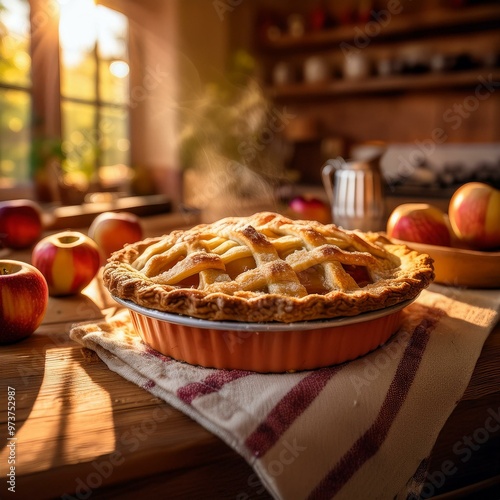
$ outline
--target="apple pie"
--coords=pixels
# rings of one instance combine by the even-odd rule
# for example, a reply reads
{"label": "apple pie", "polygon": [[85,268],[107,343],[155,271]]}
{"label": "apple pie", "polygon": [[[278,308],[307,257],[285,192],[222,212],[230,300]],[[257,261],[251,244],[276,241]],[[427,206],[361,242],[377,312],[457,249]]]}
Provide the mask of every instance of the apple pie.
{"label": "apple pie", "polygon": [[263,212],[247,217],[229,217],[210,224],[201,224],[187,230],[176,230],[167,235],[147,239],[126,246],[112,255],[103,269],[104,284],[114,296],[154,310],[209,320],[230,320],[244,322],[279,322],[288,323],[355,315],[388,307],[416,297],[434,279],[433,260],[426,254],[418,253],[405,245],[392,242],[382,234],[344,230],[332,224],[324,225],[315,221],[293,220],[277,213]]}

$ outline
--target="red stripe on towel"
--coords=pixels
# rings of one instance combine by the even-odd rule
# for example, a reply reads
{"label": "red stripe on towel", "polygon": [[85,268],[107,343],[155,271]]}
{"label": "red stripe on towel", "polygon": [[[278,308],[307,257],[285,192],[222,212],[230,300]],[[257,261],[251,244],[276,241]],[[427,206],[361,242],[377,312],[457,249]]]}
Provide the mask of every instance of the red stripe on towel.
{"label": "red stripe on towel", "polygon": [[253,374],[254,372],[238,370],[230,370],[226,371],[220,370],[210,375],[200,382],[194,382],[178,389],[177,396],[186,403],[191,404],[193,400],[198,397],[219,391],[224,385],[240,378]]}
{"label": "red stripe on towel", "polygon": [[426,318],[416,326],[400,361],[395,374],[380,410],[372,426],[360,437],[340,460],[327,474],[311,493],[309,499],[332,498],[362,466],[365,462],[375,454],[383,443],[407,396],[409,390],[413,382],[427,345],[431,332],[437,323],[441,315],[429,310]]}
{"label": "red stripe on towel", "polygon": [[293,423],[310,405],[319,394],[327,383],[345,364],[329,368],[322,369],[312,372],[295,385],[278,403],[268,415],[267,417],[246,440],[245,444],[255,457],[262,457],[278,440],[283,434]]}
{"label": "red stripe on towel", "polygon": [[146,345],[143,345],[143,350],[138,352],[140,352],[141,356],[148,357],[153,357],[157,358],[166,363],[169,363],[174,362],[174,359],[168,356],[166,356],[162,354],[154,349]]}

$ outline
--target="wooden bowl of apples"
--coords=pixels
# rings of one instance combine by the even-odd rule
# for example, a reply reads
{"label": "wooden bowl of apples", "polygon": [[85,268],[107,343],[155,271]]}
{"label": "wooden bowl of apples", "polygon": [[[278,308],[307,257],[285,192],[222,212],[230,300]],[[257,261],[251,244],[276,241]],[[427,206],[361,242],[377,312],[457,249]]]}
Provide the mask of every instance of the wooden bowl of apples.
{"label": "wooden bowl of apples", "polygon": [[484,183],[470,182],[459,187],[452,196],[447,213],[428,203],[407,203],[396,207],[388,219],[387,228],[387,236],[396,241],[402,242],[419,252],[428,254],[434,259],[435,275],[435,282],[452,286],[472,288],[500,288],[500,191]]}

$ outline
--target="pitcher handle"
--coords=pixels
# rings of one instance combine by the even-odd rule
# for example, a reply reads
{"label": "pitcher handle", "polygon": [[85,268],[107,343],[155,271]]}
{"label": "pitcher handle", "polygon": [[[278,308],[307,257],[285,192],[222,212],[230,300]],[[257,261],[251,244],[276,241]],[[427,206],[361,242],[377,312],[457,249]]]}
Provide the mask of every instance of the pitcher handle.
{"label": "pitcher handle", "polygon": [[334,200],[334,175],[337,170],[341,168],[345,161],[342,157],[338,157],[336,158],[327,160],[325,164],[322,168],[322,181],[327,195],[331,205],[333,206]]}

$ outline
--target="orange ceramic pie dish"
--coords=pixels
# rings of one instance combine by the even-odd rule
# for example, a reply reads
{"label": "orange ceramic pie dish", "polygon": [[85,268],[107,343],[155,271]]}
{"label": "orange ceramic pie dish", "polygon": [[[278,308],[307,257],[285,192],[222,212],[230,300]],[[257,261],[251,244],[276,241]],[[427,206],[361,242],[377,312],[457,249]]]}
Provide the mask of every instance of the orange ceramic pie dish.
{"label": "orange ceramic pie dish", "polygon": [[382,310],[365,313],[357,316],[295,323],[246,323],[226,321],[211,321],[155,311],[115,297],[116,301],[128,308],[134,327],[146,344],[165,355],[190,364],[211,368],[248,370],[263,373],[308,370],[342,363],[362,356],[384,344],[398,329],[402,321],[404,308],[413,300],[406,301]]}

